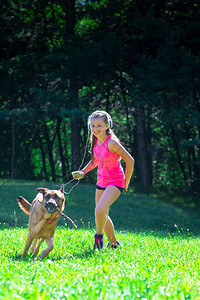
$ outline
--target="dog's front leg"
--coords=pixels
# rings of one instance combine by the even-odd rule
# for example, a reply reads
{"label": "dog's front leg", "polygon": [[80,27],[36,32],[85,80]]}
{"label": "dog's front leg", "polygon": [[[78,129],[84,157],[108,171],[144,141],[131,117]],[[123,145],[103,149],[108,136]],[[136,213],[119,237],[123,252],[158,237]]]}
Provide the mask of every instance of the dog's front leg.
{"label": "dog's front leg", "polygon": [[37,243],[38,239],[36,238],[34,238],[32,246],[30,250],[31,253],[33,253],[37,245]]}
{"label": "dog's front leg", "polygon": [[22,258],[25,258],[30,247],[33,240],[33,238],[31,234],[29,232],[27,239],[23,254],[22,253]]}
{"label": "dog's front leg", "polygon": [[42,239],[40,239],[37,246],[34,251],[32,255],[32,257],[36,257],[37,256],[41,245],[44,240]]}
{"label": "dog's front leg", "polygon": [[33,230],[34,230],[34,235],[38,235],[43,226],[47,223],[47,219],[46,218],[42,218],[37,225],[36,224]]}
{"label": "dog's front leg", "polygon": [[46,242],[48,247],[43,251],[39,257],[42,258],[46,257],[52,250],[53,248],[53,237],[52,237],[48,239],[46,239]]}

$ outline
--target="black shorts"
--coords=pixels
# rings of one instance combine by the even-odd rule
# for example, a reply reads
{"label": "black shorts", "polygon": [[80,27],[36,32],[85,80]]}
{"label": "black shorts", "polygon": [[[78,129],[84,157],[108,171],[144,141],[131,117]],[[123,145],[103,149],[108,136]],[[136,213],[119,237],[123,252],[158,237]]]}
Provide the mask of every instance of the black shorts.
{"label": "black shorts", "polygon": [[[97,185],[96,184],[96,189],[100,190],[104,190],[108,187],[101,187]],[[118,188],[121,193],[123,192],[124,188],[118,186],[114,186]]]}

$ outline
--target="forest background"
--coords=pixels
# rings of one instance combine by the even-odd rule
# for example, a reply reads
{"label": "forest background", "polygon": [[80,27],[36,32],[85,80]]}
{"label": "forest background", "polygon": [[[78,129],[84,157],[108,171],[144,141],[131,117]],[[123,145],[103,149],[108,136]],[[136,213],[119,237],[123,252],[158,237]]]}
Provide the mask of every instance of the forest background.
{"label": "forest background", "polygon": [[[65,182],[71,178],[71,171],[78,169],[81,163],[88,137],[87,118],[94,110],[100,109],[109,112],[113,119],[114,131],[125,147],[135,158],[134,182],[143,187],[163,186],[199,189],[200,175],[200,58],[200,2],[196,0],[157,0],[153,1],[147,0],[101,0],[97,1],[77,0],[57,0],[53,1],[39,0],[1,0],[0,16],[0,178],[7,178],[33,180],[45,180]],[[94,182],[92,172],[83,181]],[[85,162],[90,159],[88,143]]]}

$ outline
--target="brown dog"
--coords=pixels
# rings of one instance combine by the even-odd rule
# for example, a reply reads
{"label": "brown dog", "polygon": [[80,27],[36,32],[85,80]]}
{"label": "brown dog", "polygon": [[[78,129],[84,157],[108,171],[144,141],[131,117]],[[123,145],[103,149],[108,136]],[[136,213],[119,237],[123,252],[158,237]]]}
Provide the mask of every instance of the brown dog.
{"label": "brown dog", "polygon": [[[64,188],[65,187],[61,186],[60,190],[50,190],[46,188],[39,188],[35,190],[39,192],[31,205],[27,200],[20,196],[17,199],[19,206],[25,213],[29,215],[29,231],[24,251],[21,257],[25,257],[33,241],[33,243],[31,250],[33,258],[38,254],[41,244],[45,240],[47,244],[47,248],[41,253],[40,257],[43,258],[47,256],[53,248],[53,240],[55,231],[58,221],[60,217],[60,213],[54,208],[58,208],[61,213],[64,209],[65,203]],[[37,244],[38,238],[39,239],[38,246]]]}

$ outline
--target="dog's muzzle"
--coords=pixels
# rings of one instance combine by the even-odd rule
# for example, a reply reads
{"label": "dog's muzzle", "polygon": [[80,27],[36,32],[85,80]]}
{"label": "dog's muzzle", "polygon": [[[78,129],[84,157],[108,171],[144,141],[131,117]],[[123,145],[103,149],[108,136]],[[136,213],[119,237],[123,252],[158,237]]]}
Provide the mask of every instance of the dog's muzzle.
{"label": "dog's muzzle", "polygon": [[52,213],[56,212],[59,207],[58,205],[54,203],[49,201],[50,202],[47,202],[44,204],[46,209],[49,214],[54,214]]}

